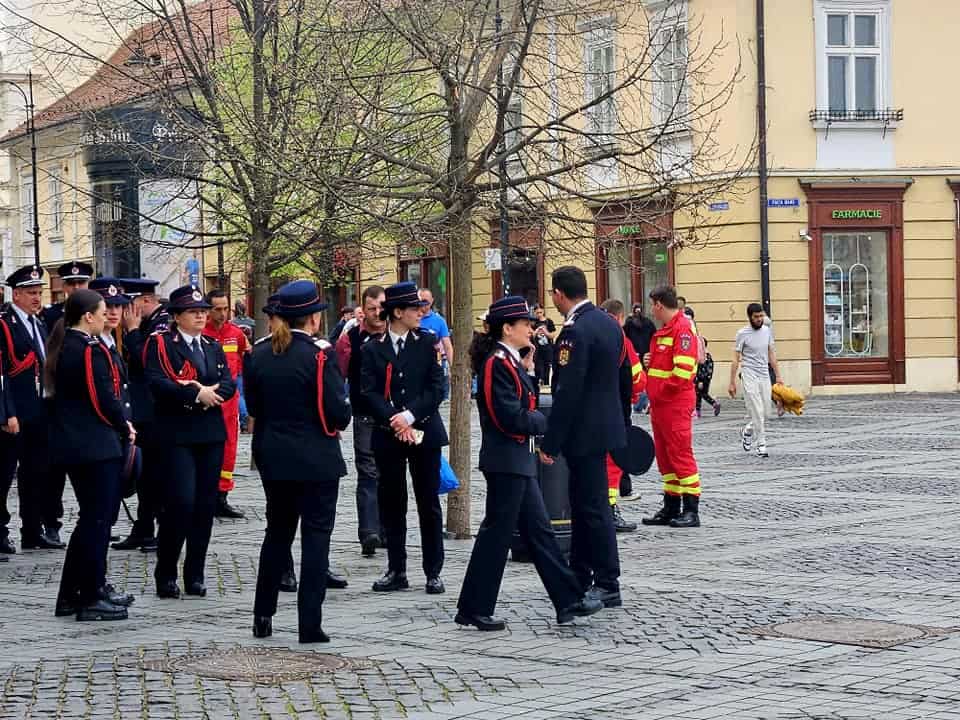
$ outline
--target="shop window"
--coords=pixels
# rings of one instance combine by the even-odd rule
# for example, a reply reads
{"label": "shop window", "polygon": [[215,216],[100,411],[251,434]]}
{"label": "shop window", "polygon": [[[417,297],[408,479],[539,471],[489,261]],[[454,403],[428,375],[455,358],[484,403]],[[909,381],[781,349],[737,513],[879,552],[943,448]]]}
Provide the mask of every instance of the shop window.
{"label": "shop window", "polygon": [[421,258],[419,259],[404,260],[400,262],[400,279],[414,282],[420,288],[427,288],[433,293],[434,301],[433,310],[449,320],[448,309],[448,270],[446,258]]}
{"label": "shop window", "polygon": [[867,232],[823,233],[823,297],[824,319],[824,353],[827,358],[887,357],[889,352],[888,291],[888,249],[887,232]]}
{"label": "shop window", "polygon": [[666,239],[614,239],[608,241],[602,246],[601,271],[598,300],[615,299],[621,300],[628,308],[635,303],[641,303],[646,307],[648,303],[647,294],[659,284],[671,282],[670,250]]}

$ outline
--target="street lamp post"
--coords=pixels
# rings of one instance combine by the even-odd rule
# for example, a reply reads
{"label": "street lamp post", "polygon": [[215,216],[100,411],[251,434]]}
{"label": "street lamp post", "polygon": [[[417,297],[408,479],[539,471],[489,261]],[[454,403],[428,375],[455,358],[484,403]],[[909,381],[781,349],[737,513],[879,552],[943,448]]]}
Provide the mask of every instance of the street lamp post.
{"label": "street lamp post", "polygon": [[[497,79],[497,128],[499,132],[498,153],[500,157],[498,171],[500,183],[499,200],[499,237],[500,241],[502,294],[505,296],[510,295],[509,271],[508,267],[509,257],[509,226],[507,210],[508,195],[507,190],[506,130],[505,125],[506,108],[504,104],[504,89],[503,62],[498,66]],[[497,0],[495,8],[495,25],[497,45],[498,53],[503,43],[502,30],[502,18],[500,4],[500,0]]]}
{"label": "street lamp post", "polygon": [[31,146],[32,193],[33,197],[32,208],[33,215],[34,261],[38,269],[40,265],[40,236],[38,202],[38,174],[36,132],[34,120],[34,112],[35,108],[33,92],[32,73],[28,71],[27,75],[28,91],[24,90],[18,83],[11,80],[0,80],[1,83],[14,87],[23,97],[27,114],[27,132],[30,136]]}

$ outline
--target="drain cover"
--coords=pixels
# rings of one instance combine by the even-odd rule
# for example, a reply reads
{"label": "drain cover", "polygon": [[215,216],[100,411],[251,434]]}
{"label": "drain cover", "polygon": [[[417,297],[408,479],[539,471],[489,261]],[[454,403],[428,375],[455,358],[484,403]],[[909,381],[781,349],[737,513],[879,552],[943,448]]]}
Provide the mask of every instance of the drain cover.
{"label": "drain cover", "polygon": [[923,638],[943,635],[956,631],[958,628],[938,628],[894,623],[882,621],[842,617],[820,616],[772,625],[751,628],[745,631],[757,635],[877,648],[887,648]]}
{"label": "drain cover", "polygon": [[228,649],[142,662],[143,669],[171,673],[187,673],[205,677],[267,685],[306,679],[316,675],[373,666],[371,662],[326,654],[293,651],[281,648],[237,648]]}

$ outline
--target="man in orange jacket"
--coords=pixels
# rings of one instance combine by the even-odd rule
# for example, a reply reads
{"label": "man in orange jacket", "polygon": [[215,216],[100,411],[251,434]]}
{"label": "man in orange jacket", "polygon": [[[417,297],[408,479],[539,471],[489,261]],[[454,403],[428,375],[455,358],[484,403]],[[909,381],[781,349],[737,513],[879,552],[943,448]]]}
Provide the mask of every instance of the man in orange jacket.
{"label": "man in orange jacket", "polygon": [[[637,529],[637,524],[626,520],[623,516],[618,504],[621,484],[624,472],[614,461],[612,457],[608,452],[606,462],[609,502],[613,516],[614,527],[617,533],[632,532]],[[624,332],[624,348],[625,354],[623,362],[629,365],[631,374],[631,395],[629,408],[625,409],[625,413],[628,424],[630,415],[646,385],[646,377],[640,359],[633,346]],[[625,314],[625,306],[620,300],[608,299],[601,304],[601,308],[614,318],[622,328],[624,324]]]}
{"label": "man in orange jacket", "polygon": [[[229,303],[225,290],[213,289],[207,295],[206,301],[212,306],[203,334],[219,342],[224,352],[231,375],[235,381],[242,371],[242,358],[249,348],[246,337],[241,328],[229,321]],[[233,477],[237,452],[239,428],[239,394],[235,394],[230,400],[221,404],[227,435],[219,484],[219,500],[215,513],[217,517],[239,519],[244,517],[244,513],[230,505],[227,500],[228,493],[235,488]]]}
{"label": "man in orange jacket", "polygon": [[689,318],[680,311],[676,291],[671,285],[660,285],[650,293],[654,318],[663,325],[653,336],[649,353],[647,393],[650,401],[652,426],[658,467],[663,479],[664,500],[662,508],[653,516],[642,520],[644,525],[668,525],[675,528],[699,527],[700,476],[692,448],[692,414],[696,398],[694,381],[697,368],[698,338]]}

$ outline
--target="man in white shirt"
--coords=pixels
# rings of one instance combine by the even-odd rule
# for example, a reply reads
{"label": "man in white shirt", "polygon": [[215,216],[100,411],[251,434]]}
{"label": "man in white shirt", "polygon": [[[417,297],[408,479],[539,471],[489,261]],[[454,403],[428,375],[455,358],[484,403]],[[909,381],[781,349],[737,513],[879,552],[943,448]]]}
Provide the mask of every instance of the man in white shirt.
{"label": "man in white shirt", "polygon": [[776,356],[772,331],[764,322],[765,314],[761,304],[751,303],[747,308],[748,325],[738,331],[735,342],[735,352],[731,370],[731,378],[728,390],[731,397],[735,397],[737,376],[739,368],[749,420],[742,430],[742,444],[745,451],[749,452],[754,443],[758,457],[768,458],[765,429],[765,421],[770,408],[771,394],[771,384],[769,368],[773,368],[776,383],[782,382]]}

